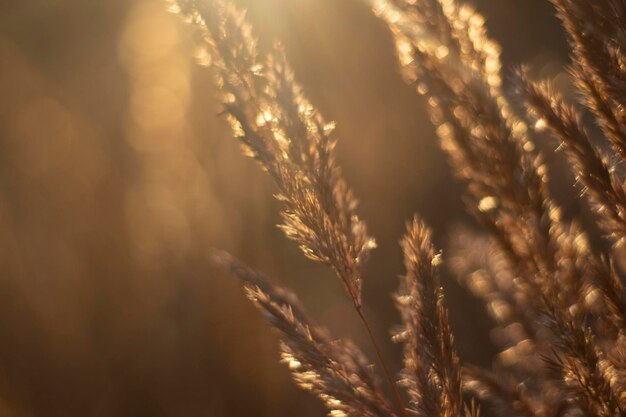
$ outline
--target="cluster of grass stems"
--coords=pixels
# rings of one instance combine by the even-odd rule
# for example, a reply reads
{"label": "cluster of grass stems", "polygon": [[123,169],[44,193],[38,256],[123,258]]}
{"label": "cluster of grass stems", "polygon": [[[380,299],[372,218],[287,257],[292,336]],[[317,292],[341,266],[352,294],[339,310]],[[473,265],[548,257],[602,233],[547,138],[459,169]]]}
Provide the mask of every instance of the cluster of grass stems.
{"label": "cluster of grass stems", "polygon": [[[485,230],[485,235],[459,235],[452,245],[450,264],[460,281],[485,302],[497,328],[499,353],[488,370],[461,362],[455,350],[438,271],[442,257],[431,241],[431,231],[417,215],[409,224],[402,242],[406,272],[394,297],[403,323],[393,340],[403,344],[404,368],[395,377],[385,364],[363,311],[361,293],[363,270],[375,242],[356,213],[357,201],[337,166],[333,128],[305,98],[279,45],[262,57],[244,13],[227,0],[172,0],[168,6],[197,28],[204,63],[212,70],[224,116],[246,153],[256,159],[275,182],[283,209],[281,228],[310,260],[329,266],[342,283],[373,345],[389,389],[383,389],[369,360],[352,342],[332,336],[308,316],[296,296],[224,252],[215,252],[215,259],[242,280],[246,293],[281,336],[281,355],[299,386],[319,397],[333,417],[436,417],[479,416],[481,408],[497,416],[544,417],[570,416],[611,417],[626,415],[626,304],[623,285],[612,258],[626,240],[626,191],[618,169],[626,157],[626,4],[620,0],[551,0],[569,38],[571,49],[570,73],[581,99],[578,105],[567,103],[547,81],[534,81],[525,68],[516,71],[514,97],[526,109],[518,114],[503,93],[498,45],[487,36],[483,17],[470,7],[454,0],[373,0],[372,11],[387,24],[393,34],[403,77],[423,97],[451,166],[464,188],[465,205]],[[547,187],[546,169],[532,137],[540,130],[547,130],[561,145],[606,241],[605,248],[592,248],[584,231],[574,222],[564,220]],[[582,122],[580,111],[591,112],[608,147],[599,145]]]}

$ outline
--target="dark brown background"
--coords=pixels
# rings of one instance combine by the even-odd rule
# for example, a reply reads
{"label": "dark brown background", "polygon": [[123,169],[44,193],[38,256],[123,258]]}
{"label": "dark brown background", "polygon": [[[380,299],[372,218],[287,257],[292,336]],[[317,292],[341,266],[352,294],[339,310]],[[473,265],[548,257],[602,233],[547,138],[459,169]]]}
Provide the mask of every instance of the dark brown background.
{"label": "dark brown background", "polygon": [[[207,260],[208,247],[225,248],[295,290],[318,320],[328,325],[335,335],[350,336],[371,352],[341,287],[329,271],[311,264],[277,231],[278,205],[271,197],[275,188],[252,161],[243,157],[217,113],[208,71],[194,64],[190,30],[158,0],[11,0],[3,3],[0,24],[0,416],[258,416],[324,416],[318,402],[292,385],[287,369],[278,363],[277,341],[232,278],[214,269]],[[249,14],[264,45],[280,39],[306,93],[328,119],[337,120],[339,162],[361,201],[360,212],[380,244],[370,262],[364,285],[364,296],[375,330],[394,369],[400,367],[399,349],[388,342],[389,327],[398,321],[390,297],[402,268],[398,240],[412,212],[420,212],[435,230],[438,243],[445,247],[459,224],[472,225],[460,202],[460,188],[453,182],[420,99],[398,76],[390,33],[369,11],[365,0],[248,0]],[[503,45],[505,68],[527,62],[547,75],[557,75],[566,59],[566,40],[546,0],[484,0],[474,2],[487,18],[490,34]],[[444,278],[459,350],[465,360],[487,365],[493,352],[487,338],[489,326],[481,305],[449,278]],[[547,158],[558,178],[563,167],[551,152]],[[557,190],[569,190],[570,177]]]}

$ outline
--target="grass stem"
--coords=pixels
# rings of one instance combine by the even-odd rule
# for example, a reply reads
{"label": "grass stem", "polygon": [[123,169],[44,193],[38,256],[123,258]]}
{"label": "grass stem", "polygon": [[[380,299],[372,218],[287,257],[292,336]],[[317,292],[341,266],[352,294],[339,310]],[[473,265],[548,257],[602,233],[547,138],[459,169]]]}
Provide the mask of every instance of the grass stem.
{"label": "grass stem", "polygon": [[364,314],[361,306],[355,306],[357,313],[367,332],[371,343],[374,349],[379,362],[383,369],[387,381],[392,391],[397,406],[402,417],[408,417],[405,407],[396,384],[384,360],[380,349],[369,324]]}

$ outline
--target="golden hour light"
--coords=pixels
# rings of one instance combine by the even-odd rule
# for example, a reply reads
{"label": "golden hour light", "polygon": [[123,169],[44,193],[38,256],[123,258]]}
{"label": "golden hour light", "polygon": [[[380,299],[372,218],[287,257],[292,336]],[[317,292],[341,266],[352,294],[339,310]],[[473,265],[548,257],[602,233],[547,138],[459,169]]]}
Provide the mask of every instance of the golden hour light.
{"label": "golden hour light", "polygon": [[175,0],[54,1],[34,0],[3,5],[0,23],[0,417],[208,416],[213,417],[626,417],[626,171],[626,7],[621,0]]}

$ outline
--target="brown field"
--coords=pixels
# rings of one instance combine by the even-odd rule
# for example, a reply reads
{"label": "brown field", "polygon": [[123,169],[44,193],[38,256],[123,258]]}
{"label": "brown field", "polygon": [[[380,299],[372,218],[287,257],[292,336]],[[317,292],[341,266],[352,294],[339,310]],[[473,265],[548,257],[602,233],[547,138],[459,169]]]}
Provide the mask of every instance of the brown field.
{"label": "brown field", "polygon": [[[253,159],[245,157],[222,113],[221,92],[208,68],[196,64],[198,33],[158,0],[30,0],[3,4],[0,21],[0,417],[321,416],[328,412],[323,402],[295,386],[288,367],[281,364],[278,339],[245,295],[238,280],[214,262],[214,248],[225,250],[296,293],[311,315],[337,337],[348,337],[361,347],[380,376],[382,392],[394,401],[367,334],[353,308],[359,303],[345,292],[360,265],[336,279],[333,270],[312,262],[278,228],[285,205],[272,196],[282,191]],[[613,276],[598,254],[612,255],[621,273],[626,200],[621,201],[623,157],[619,145],[626,131],[608,129],[588,111],[583,117],[592,140],[556,123],[576,118],[564,110],[551,124],[549,102],[543,102],[541,87],[515,81],[514,69],[527,63],[533,80],[549,78],[570,103],[580,96],[568,75],[570,46],[553,8],[546,0],[470,1],[485,18],[489,36],[501,45],[503,91],[523,98],[511,101],[513,109],[548,124],[567,151],[554,153],[558,142],[542,131],[535,136],[537,149],[542,152],[551,183],[537,186],[546,213],[559,204],[562,217],[548,224],[569,230],[569,222],[575,218],[587,232],[592,249],[571,249],[562,241],[543,248],[539,237],[547,219],[524,219],[525,207],[493,214],[481,175],[492,175],[488,152],[472,167],[463,151],[452,150],[452,169],[435,131],[446,115],[428,113],[428,99],[442,92],[434,88],[423,98],[404,80],[424,76],[419,69],[399,68],[394,38],[383,16],[378,18],[363,0],[234,0],[246,13],[264,55],[278,39],[303,93],[326,120],[336,122],[336,162],[359,203],[357,211],[377,243],[363,271],[361,291],[366,319],[393,375],[406,364],[407,351],[429,339],[428,331],[403,345],[391,343],[390,327],[446,315],[437,302],[439,277],[432,280],[433,288],[417,284],[440,247],[445,260],[439,272],[451,326],[434,326],[439,342],[454,333],[455,350],[445,350],[443,369],[461,370],[454,360],[489,368],[502,363],[502,340],[507,318],[494,327],[498,303],[485,304],[469,275],[475,266],[500,261],[485,229],[462,201],[487,213],[482,225],[505,225],[503,234],[515,243],[511,253],[521,259],[517,270],[508,266],[502,276],[559,277],[558,272],[528,263],[544,256],[559,265],[582,262],[584,289],[570,290],[591,304],[585,321],[573,312],[574,334],[593,330],[601,364],[592,369],[614,382],[594,386],[593,374],[580,384],[566,365],[558,369],[565,375],[551,386],[553,398],[531,398],[535,409],[509,412],[482,402],[483,415],[614,417],[625,411],[623,325],[615,336],[607,323],[615,317],[588,300],[597,296],[611,306],[611,293],[600,284]],[[565,345],[562,356],[580,370],[589,364],[567,340],[568,312],[552,316],[538,307],[532,326],[546,318],[553,337]],[[400,241],[414,212],[432,229],[432,237],[419,222],[403,245],[409,268],[403,289],[422,301],[415,310],[396,311],[393,296],[405,271]],[[418,410],[425,417],[459,417],[462,398],[439,392],[454,381],[436,379],[433,397],[421,392],[428,404],[446,403],[440,410]],[[527,339],[537,344],[537,356],[556,342],[539,330]],[[577,284],[556,279],[544,292],[532,287],[528,294],[554,294]],[[607,169],[590,156],[597,147],[609,154]],[[443,110],[463,104],[441,94]],[[591,400],[576,390],[587,384],[598,395]],[[396,415],[341,412],[333,417]],[[513,160],[511,172],[518,164],[533,173],[542,169]],[[607,95],[619,110],[620,96],[609,88]],[[546,378],[543,368],[528,384]],[[348,239],[360,240],[360,233],[347,233]],[[617,173],[607,179],[603,168]],[[569,406],[555,412],[562,400]]]}

